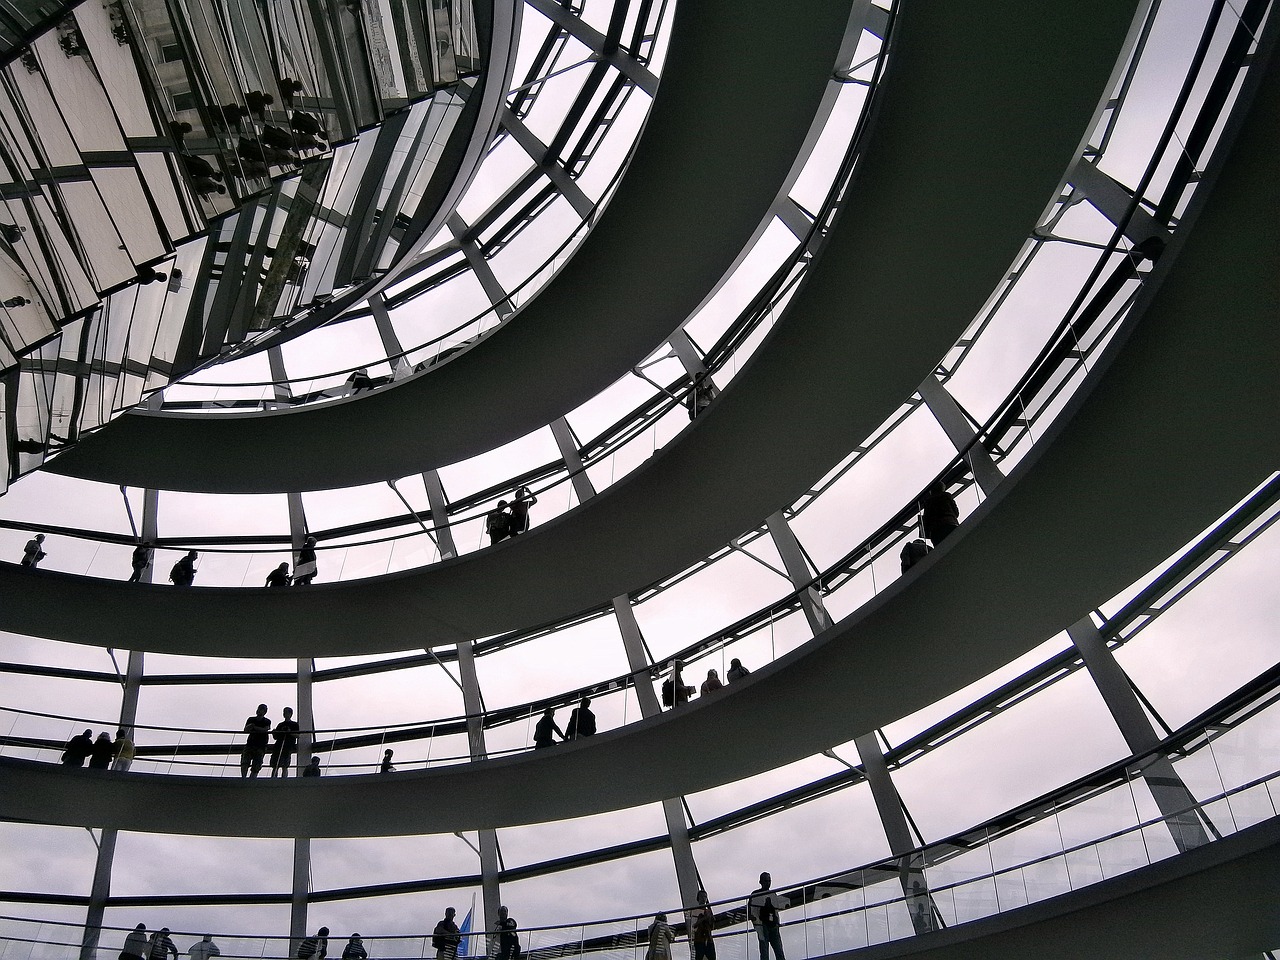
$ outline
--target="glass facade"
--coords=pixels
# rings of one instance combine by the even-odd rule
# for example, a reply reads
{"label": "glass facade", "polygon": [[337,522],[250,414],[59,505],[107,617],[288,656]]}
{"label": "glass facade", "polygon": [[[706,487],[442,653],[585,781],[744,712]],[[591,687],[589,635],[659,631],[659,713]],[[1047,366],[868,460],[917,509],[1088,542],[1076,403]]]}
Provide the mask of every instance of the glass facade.
{"label": "glass facade", "polygon": [[[476,119],[481,89],[495,77],[479,3],[83,4],[35,38],[2,73],[7,233],[0,265],[0,327],[10,488],[0,501],[0,558],[36,569],[0,571],[4,582],[167,604],[171,568],[198,552],[194,599],[273,597],[269,574],[313,570],[311,627],[363,602],[368,627],[344,643],[280,653],[258,622],[223,638],[192,622],[203,656],[154,635],[127,651],[84,630],[6,631],[0,665],[0,767],[84,804],[83,821],[29,821],[30,797],[0,800],[0,843],[13,854],[0,928],[5,953],[56,960],[113,956],[134,924],[170,928],[181,952],[210,931],[226,957],[297,956],[301,938],[327,925],[334,956],[357,929],[371,957],[425,957],[445,905],[470,920],[461,956],[502,956],[495,907],[507,904],[531,955],[645,957],[654,912],[665,909],[683,951],[699,886],[711,894],[721,957],[753,958],[758,944],[744,902],[763,869],[781,893],[782,942],[793,960],[921,936],[1064,895],[1236,838],[1277,817],[1276,559],[1280,477],[1257,475],[1204,530],[1052,630],[1009,636],[1003,667],[943,684],[948,693],[918,710],[913,689],[954,636],[905,636],[898,691],[850,686],[848,711],[898,698],[873,730],[703,787],[695,772],[711,763],[696,737],[651,762],[700,785],[664,801],[609,802],[590,815],[548,813],[532,788],[540,761],[607,753],[700,710],[740,724],[743,758],[796,732],[759,729],[732,706],[766,676],[786,675],[827,646],[857,644],[880,610],[927,596],[927,578],[972,562],[964,541],[1001,526],[1001,509],[1052,455],[1078,411],[1106,386],[1118,349],[1159,314],[1181,247],[1221,201],[1216,178],[1246,136],[1277,29],[1269,3],[1235,9],[1196,0],[1137,6],[1106,87],[1056,190],[1034,198],[1025,243],[919,386],[768,516],[745,515],[726,544],[651,581],[507,630],[438,643],[439,626],[366,596],[401,581],[439,588],[459,566],[480,571],[558,535],[700,443],[768,360],[806,330],[805,301],[857,207],[898,63],[913,65],[912,10],[855,4],[802,149],[765,218],[703,301],[622,378],[508,444],[363,484],[252,493],[151,487],[56,473],[57,453],[139,403],[156,419],[260,418],[276,431],[322,407],[348,403],[354,417],[484,338],[495,349],[591,239],[622,182],[644,173],[643,145],[698,58],[679,45],[692,3],[525,0],[494,125]],[[316,759],[323,791],[367,789],[367,837],[337,837],[245,821],[240,836],[207,836],[195,812],[174,835],[98,811],[132,785],[207,789],[210,803],[262,805],[262,822],[278,822],[277,774],[296,777]],[[485,776],[499,764],[511,772],[499,792],[524,797],[529,813],[470,830],[383,836],[386,777]],[[81,730],[127,732],[135,756],[104,771],[56,770]],[[246,717],[262,702],[274,727],[287,705],[300,724],[292,758],[248,750]],[[1020,607],[997,575],[974,574],[976,608]],[[586,697],[604,738],[558,750]],[[798,727],[838,710],[800,686],[791,707]],[[494,519],[523,496],[531,527],[496,537]],[[649,514],[618,538],[689,536]],[[960,527],[939,532],[931,511],[950,500]],[[841,430],[819,410],[795,432]],[[696,12],[732,24],[741,16],[718,2]],[[764,448],[739,480],[772,470]],[[1023,540],[1029,566],[1053,545]],[[493,576],[494,594],[523,588]]]}

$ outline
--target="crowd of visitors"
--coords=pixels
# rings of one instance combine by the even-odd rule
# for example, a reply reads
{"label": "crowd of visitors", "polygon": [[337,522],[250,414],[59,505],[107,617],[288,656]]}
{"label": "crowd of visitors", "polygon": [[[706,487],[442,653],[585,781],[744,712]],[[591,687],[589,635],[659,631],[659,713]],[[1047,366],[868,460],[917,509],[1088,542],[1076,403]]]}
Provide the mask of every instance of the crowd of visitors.
{"label": "crowd of visitors", "polygon": [[[785,960],[781,931],[780,911],[790,905],[790,897],[773,891],[768,871],[759,876],[759,887],[749,895],[743,912],[733,911],[718,919],[705,890],[697,890],[696,903],[686,908],[684,932],[690,945],[693,960],[716,960],[715,931],[721,920],[731,924],[740,922],[744,914],[757,938],[761,960],[769,960],[770,949],[775,960]],[[505,905],[499,906],[493,931],[470,934],[470,914],[460,929],[456,920],[457,910],[450,905],[433,928],[430,941],[436,960],[457,960],[463,940],[473,935],[484,942],[473,941],[463,953],[468,956],[496,960],[523,960],[518,924]],[[142,923],[126,936],[118,960],[178,960],[185,954],[177,948],[166,926],[150,934]],[[658,912],[647,930],[645,960],[673,960],[672,945],[679,939],[665,912]],[[330,929],[320,925],[315,934],[301,939],[292,954],[293,960],[325,960],[328,956]],[[192,960],[212,960],[222,953],[210,934],[206,934],[184,952]],[[340,960],[368,960],[368,951],[359,932],[351,934],[340,955]]]}
{"label": "crowd of visitors", "polygon": [[92,729],[86,729],[83,733],[70,737],[60,758],[60,762],[65,766],[83,767],[87,764],[90,769],[112,769],[123,772],[128,770],[135,756],[135,745],[123,728],[117,730],[115,738],[107,731],[101,731],[95,739]]}

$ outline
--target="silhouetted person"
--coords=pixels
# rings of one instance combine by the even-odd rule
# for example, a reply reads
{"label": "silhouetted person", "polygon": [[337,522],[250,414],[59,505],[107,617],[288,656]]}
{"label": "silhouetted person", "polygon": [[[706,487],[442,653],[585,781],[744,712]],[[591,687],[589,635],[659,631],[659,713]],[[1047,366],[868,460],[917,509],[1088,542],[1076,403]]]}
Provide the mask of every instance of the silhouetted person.
{"label": "silhouetted person", "polygon": [[456,912],[455,907],[447,907],[443,918],[435,926],[432,937],[432,945],[436,952],[436,960],[456,960],[459,946],[462,938],[458,927],[454,919]]}
{"label": "silhouetted person", "polygon": [[393,749],[385,749],[383,757],[379,769],[379,773],[395,773],[396,769],[392,762],[393,754]]}
{"label": "silhouetted person", "polygon": [[292,719],[294,710],[286,706],[283,710],[283,718],[272,731],[273,742],[271,756],[271,777],[288,778],[300,731],[300,725]]}
{"label": "silhouetted person", "polygon": [[900,553],[901,572],[905,573],[914,565],[925,558],[932,549],[924,539],[917,538],[905,543]]}
{"label": "silhouetted person", "polygon": [[568,739],[555,722],[553,707],[546,707],[542,716],[535,725],[534,732],[534,743],[535,749],[553,746],[554,740],[553,734],[559,735],[562,740]]}
{"label": "silhouetted person", "polygon": [[210,960],[221,955],[221,951],[213,941],[210,934],[205,934],[201,940],[196,942],[188,949],[187,953],[191,960]]}
{"label": "silhouetted person", "polygon": [[283,105],[287,108],[292,109],[295,96],[299,95],[303,90],[303,84],[299,81],[290,77],[280,78],[277,85],[281,94]]}
{"label": "silhouetted person", "polygon": [[268,146],[280,149],[289,150],[295,146],[295,137],[292,132],[273,125],[265,125],[260,135],[261,142]]}
{"label": "silhouetted person", "polygon": [[145,925],[140,923],[127,935],[119,956],[119,960],[145,960],[148,948],[148,939]]}
{"label": "silhouetted person", "polygon": [[136,750],[135,745],[125,729],[117,729],[116,737],[113,743],[113,753],[114,757],[112,769],[118,772],[127,772],[135,758]]}
{"label": "silhouetted person", "polygon": [[223,130],[240,130],[242,121],[250,116],[249,110],[241,104],[230,103],[220,106],[209,107],[210,116],[214,127]]}
{"label": "silhouetted person", "polygon": [[696,896],[698,906],[689,912],[688,935],[693,948],[694,960],[716,960],[716,952],[714,940],[714,914],[709,904],[709,899],[705,890],[699,890]]}
{"label": "silhouetted person", "polygon": [[743,665],[739,659],[733,658],[726,673],[726,678],[729,683],[732,683],[742,679],[749,675],[751,671]]}
{"label": "silhouetted person", "polygon": [[265,582],[265,586],[269,588],[278,588],[290,586],[292,579],[289,573],[289,566],[288,562],[282,562],[279,566],[268,575]]}
{"label": "silhouetted person", "polygon": [[324,960],[327,954],[329,927],[321,926],[315,936],[306,938],[300,943],[297,954],[298,960]]}
{"label": "silhouetted person", "polygon": [[303,769],[301,776],[305,778],[314,778],[322,776],[321,765],[321,759],[317,756],[313,756],[310,760],[309,764]]}
{"label": "silhouetted person", "polygon": [[707,678],[702,684],[700,688],[700,696],[705,696],[710,693],[722,689],[724,685],[719,678],[718,673],[715,669],[710,669],[707,674]]}
{"label": "silhouetted person", "polygon": [[496,928],[498,932],[498,951],[497,960],[518,960],[520,953],[520,948],[517,922],[509,916],[509,912],[507,906],[500,906],[498,910],[498,920]]}
{"label": "silhouetted person", "polygon": [[45,558],[47,553],[41,548],[46,536],[42,533],[36,535],[25,544],[23,555],[20,562],[21,566],[33,569],[37,568],[39,562]]}
{"label": "silhouetted person", "polygon": [[529,512],[530,507],[538,502],[536,497],[527,486],[521,486],[516,490],[515,498],[510,506],[509,536],[514,537],[527,531],[530,525]]}
{"label": "silhouetted person", "polygon": [[937,547],[959,524],[959,515],[956,501],[946,490],[942,481],[935,481],[928,489],[920,504],[922,512],[921,526],[925,536]]}
{"label": "silhouetted person", "polygon": [[61,757],[61,764],[71,766],[82,767],[87,759],[91,756],[93,748],[93,735],[91,729],[86,729],[83,733],[70,738]]}
{"label": "silhouetted person", "polygon": [[296,110],[290,117],[290,128],[298,132],[312,136],[327,137],[327,133],[317,118],[311,114]]}
{"label": "silhouetted person", "polygon": [[350,393],[354,395],[362,391],[373,390],[375,386],[374,380],[369,376],[366,368],[362,367],[353,371],[347,378],[347,383],[350,389]]}
{"label": "silhouetted person", "polygon": [[714,387],[707,380],[707,371],[700,371],[693,379],[692,387],[686,397],[686,403],[690,420],[694,420],[712,401],[716,395]]}
{"label": "silhouetted person", "polygon": [[264,144],[261,140],[241,136],[237,144],[237,155],[246,161],[267,166],[287,166],[296,164],[297,158],[290,153],[288,149],[282,149]]}
{"label": "silhouetted person", "polygon": [[144,572],[151,564],[153,553],[153,544],[149,541],[143,541],[134,548],[131,559],[132,572],[128,582],[139,582]]}
{"label": "silhouetted person", "polygon": [[671,960],[671,945],[674,941],[675,936],[667,920],[667,916],[664,912],[660,912],[655,915],[654,921],[648,929],[648,954],[649,960]]}
{"label": "silhouetted person", "polygon": [[772,892],[770,874],[766,872],[760,875],[760,886],[749,898],[747,907],[748,917],[756,932],[759,944],[760,960],[768,960],[769,947],[772,946],[775,960],[785,960],[781,938],[778,908],[787,906],[788,899]]}
{"label": "silhouetted person", "polygon": [[683,679],[683,662],[678,660],[672,663],[671,676],[664,686],[664,695],[669,689],[670,697],[664,697],[667,706],[677,707],[688,703],[691,695],[695,692],[694,687],[685,683]]}
{"label": "silhouetted person", "polygon": [[167,126],[171,136],[179,148],[183,148],[185,135],[192,132],[193,128],[189,122],[181,121],[169,121]]}
{"label": "silhouetted person", "polygon": [[6,299],[1,303],[5,308],[12,309],[16,309],[31,304],[31,300],[25,297],[19,296],[15,296]]}
{"label": "silhouetted person", "polygon": [[298,551],[297,562],[294,567],[293,586],[310,585],[318,573],[315,536],[307,536],[304,540],[302,548]]}
{"label": "silhouetted person", "polygon": [[585,696],[572,712],[563,738],[567,740],[574,740],[595,735],[597,731],[596,719],[590,708],[591,699]]}
{"label": "silhouetted person", "polygon": [[105,770],[110,768],[114,753],[114,745],[109,732],[101,731],[93,742],[88,766],[92,769],[101,769]]}
{"label": "silhouetted person", "polygon": [[170,936],[169,928],[165,927],[151,935],[148,954],[149,960],[167,960],[171,956],[176,960],[180,955]]}
{"label": "silhouetted person", "polygon": [[363,946],[361,936],[357,933],[353,933],[345,946],[340,960],[367,960],[368,955]]}
{"label": "silhouetted person", "polygon": [[185,153],[181,155],[184,166],[193,177],[205,177],[220,182],[223,178],[222,172],[202,157]]}
{"label": "silhouetted person", "polygon": [[174,564],[169,575],[169,579],[175,586],[188,587],[193,584],[196,571],[195,561],[198,557],[198,552],[192,550]]}
{"label": "silhouetted person", "polygon": [[192,179],[192,185],[195,190],[202,198],[207,197],[213,194],[226,194],[226,188],[221,184],[207,177],[195,176]]}
{"label": "silhouetted person", "polygon": [[507,501],[499,500],[496,507],[486,515],[486,529],[491,539],[491,545],[508,538],[511,534],[510,524],[511,517]]}
{"label": "silhouetted person", "polygon": [[265,120],[265,111],[267,107],[274,104],[274,97],[271,95],[258,90],[246,92],[245,100],[249,110],[254,115],[260,120]]}
{"label": "silhouetted person", "polygon": [[241,754],[240,765],[242,778],[252,775],[256,779],[262,767],[272,726],[271,722],[266,716],[267,704],[260,704],[254,716],[249,717],[245,723],[246,742]]}

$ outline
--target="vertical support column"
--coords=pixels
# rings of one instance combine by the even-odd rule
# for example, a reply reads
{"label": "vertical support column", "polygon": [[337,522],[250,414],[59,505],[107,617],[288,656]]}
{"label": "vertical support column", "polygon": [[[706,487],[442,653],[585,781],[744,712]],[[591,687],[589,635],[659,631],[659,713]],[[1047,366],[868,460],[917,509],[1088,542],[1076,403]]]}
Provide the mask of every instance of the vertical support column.
{"label": "vertical support column", "polygon": [[473,272],[490,301],[499,320],[504,320],[513,313],[515,308],[476,242],[468,236],[469,227],[463,219],[455,213],[448,219],[447,224]]}
{"label": "vertical support column", "polygon": [[[290,920],[291,954],[295,952],[298,944],[307,934],[308,899],[310,887],[310,838],[298,836],[294,841]],[[310,762],[314,740],[315,721],[312,696],[313,661],[306,658],[298,658],[297,665],[296,697],[297,701],[296,719],[301,729],[295,763],[304,766]],[[294,565],[305,536],[306,528],[303,501],[300,493],[287,493],[287,505]]]}
{"label": "vertical support column", "polygon": [[995,463],[987,449],[979,443],[972,443],[977,435],[969,421],[955,400],[934,375],[930,373],[917,388],[922,398],[958,451],[967,449],[967,455],[975,480],[985,496],[989,496],[994,489],[1004,478],[1003,474]]}
{"label": "vertical support column", "polygon": [[[624,595],[613,599],[613,605],[642,715],[646,717],[658,715],[662,710],[651,676],[651,664],[644,648],[643,638],[628,597]],[[688,834],[688,825],[681,797],[663,799],[663,810],[668,829],[678,886],[683,904],[687,907],[693,907],[700,886],[696,864]]]}
{"label": "vertical support column", "polygon": [[695,376],[699,373],[705,373],[707,369],[702,356],[684,330],[679,328],[667,341],[690,377]]}
{"label": "vertical support column", "polygon": [[[778,511],[766,519],[767,528],[782,560],[789,579],[796,588],[813,578],[814,573],[804,555],[799,543],[781,511]],[[811,586],[799,593],[800,602],[814,636],[830,627],[832,622],[819,593],[815,587]]]}
{"label": "vertical support column", "polygon": [[[613,599],[613,606],[642,716],[656,716],[663,711],[652,681],[650,662],[645,649],[642,635],[629,598],[624,595]],[[684,905],[694,906],[700,884],[688,832],[688,824],[681,798],[665,798],[662,803],[670,840],[678,887]],[[563,416],[551,424],[552,432],[562,457],[573,475],[574,487],[580,501],[584,502],[594,496],[595,490],[588,475],[582,469],[583,464],[570,428]]]}
{"label": "vertical support column", "polygon": [[[109,898],[114,857],[119,831],[105,827],[100,833],[80,952],[80,960],[94,960],[99,943],[106,905]],[[127,731],[132,739],[136,739],[132,728],[136,722],[141,682],[144,670],[144,655],[142,651],[129,651],[123,687],[119,721],[119,727]],[[158,534],[158,490],[146,489],[143,494],[143,507],[141,533],[142,541],[154,543]],[[144,570],[140,578],[142,582],[153,582],[154,563]]]}
{"label": "vertical support column", "polygon": [[[1122,669],[1089,616],[1067,628],[1068,633],[1131,752],[1137,754],[1151,750],[1159,743],[1159,737]],[[1167,758],[1159,757],[1145,765],[1141,772],[1180,852],[1186,851],[1209,842],[1197,802]]]}
{"label": "vertical support column", "polygon": [[[459,673],[463,695],[469,746],[472,759],[484,759],[487,755],[483,722],[484,711],[471,640],[463,640],[457,646]],[[501,904],[499,884],[499,856],[496,829],[480,829],[478,833],[484,916],[484,930],[489,931],[496,929],[498,908]]]}
{"label": "vertical support column", "polygon": [[290,919],[290,956],[295,956],[300,943],[307,935],[308,901],[310,882],[310,838],[298,837],[294,841]]}
{"label": "vertical support column", "polygon": [[448,521],[447,499],[437,470],[431,470],[421,474],[431,510],[432,524],[436,531],[437,544],[440,551],[441,559],[447,559],[455,557],[459,554]]}
{"label": "vertical support column", "polygon": [[386,305],[385,297],[379,293],[370,297],[368,301],[370,311],[385,352],[387,356],[396,356],[402,353],[403,349],[390,318]]}
{"label": "vertical support column", "polygon": [[889,772],[875,731],[857,737],[855,744],[891,851],[899,860],[899,878],[916,934],[923,934],[935,929],[935,911],[916,843],[907,822],[902,801]]}
{"label": "vertical support column", "polygon": [[270,374],[273,381],[273,394],[276,402],[288,402],[292,396],[291,386],[287,381],[287,375],[280,346],[273,346],[268,348],[267,353]]}
{"label": "vertical support column", "polygon": [[580,502],[584,502],[596,494],[590,478],[587,474],[571,429],[565,418],[561,417],[550,424],[551,430],[559,451],[570,473],[574,490]]}

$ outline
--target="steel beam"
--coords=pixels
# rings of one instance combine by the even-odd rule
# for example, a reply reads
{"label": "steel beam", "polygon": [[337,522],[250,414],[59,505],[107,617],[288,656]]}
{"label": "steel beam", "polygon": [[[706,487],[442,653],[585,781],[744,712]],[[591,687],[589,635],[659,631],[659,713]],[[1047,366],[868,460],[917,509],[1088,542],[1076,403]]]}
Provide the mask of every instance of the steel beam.
{"label": "steel beam", "polygon": [[976,440],[977,434],[972,425],[952,396],[934,375],[930,373],[918,387],[918,392],[958,452],[965,451],[973,475],[984,495],[989,496],[996,486],[1003,480],[1004,476],[986,448]]}
{"label": "steel beam", "polygon": [[[1142,706],[1127,677],[1089,616],[1067,628],[1067,634],[1078,652],[1131,752],[1136,755],[1152,750],[1160,743],[1160,737]],[[1167,757],[1158,757],[1143,766],[1139,772],[1147,784],[1180,852],[1205,844],[1211,839],[1201,819],[1203,815],[1194,796],[1182,780]]]}

